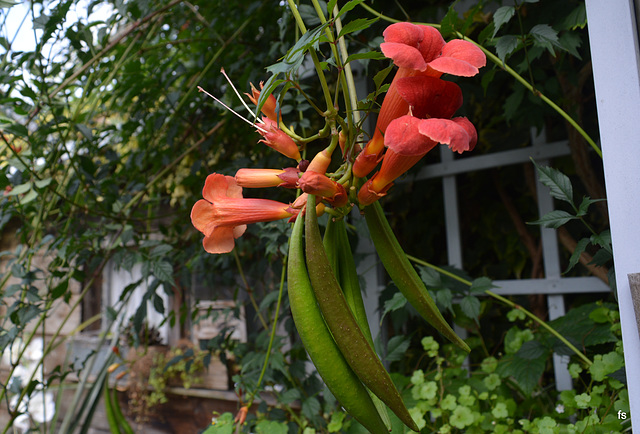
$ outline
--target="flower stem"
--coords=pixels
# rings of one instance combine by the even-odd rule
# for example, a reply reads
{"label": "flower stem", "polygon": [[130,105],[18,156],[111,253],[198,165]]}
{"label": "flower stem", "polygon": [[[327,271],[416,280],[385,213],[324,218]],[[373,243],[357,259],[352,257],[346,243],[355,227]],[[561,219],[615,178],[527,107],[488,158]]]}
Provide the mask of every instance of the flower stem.
{"label": "flower stem", "polygon": [[[512,308],[521,310],[524,314],[544,328],[550,333],[557,338],[573,351],[584,363],[590,366],[593,362],[570,342],[558,332],[550,326],[543,320],[521,306],[504,297],[489,290],[485,290],[485,294],[511,307]],[[409,255],[407,255],[408,259],[415,263],[432,269],[441,274],[445,275],[469,286],[471,286],[472,282],[439,267],[422,260]]]}

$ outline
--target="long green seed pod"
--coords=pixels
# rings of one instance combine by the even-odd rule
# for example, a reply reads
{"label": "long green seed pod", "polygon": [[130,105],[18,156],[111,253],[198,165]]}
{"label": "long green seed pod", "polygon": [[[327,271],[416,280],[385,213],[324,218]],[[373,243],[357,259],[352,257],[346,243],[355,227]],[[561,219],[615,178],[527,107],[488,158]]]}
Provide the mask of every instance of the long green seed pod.
{"label": "long green seed pod", "polygon": [[364,208],[364,213],[370,234],[378,254],[384,266],[394,283],[420,315],[443,335],[462,349],[469,352],[470,348],[452,329],[441,314],[415,269],[411,264],[396,238],[387,220],[379,203],[377,202]]}
{"label": "long green seed pod", "polygon": [[336,343],[349,365],[364,384],[376,395],[410,428],[415,431],[420,431],[408,411],[399,393],[377,355],[361,331],[349,307],[328,261],[324,248],[318,225],[315,209],[315,196],[308,195],[305,227],[306,242],[305,247],[307,267],[312,287],[326,323]]}
{"label": "long green seed pod", "polygon": [[328,329],[317,305],[316,299],[309,280],[305,263],[303,247],[303,227],[304,219],[300,215],[295,222],[289,244],[288,269],[288,293],[290,306],[295,324],[303,344],[320,375],[331,392],[345,409],[350,414],[372,433],[377,434],[386,434],[388,430],[380,417],[365,388],[348,364],[336,344]]}
{"label": "long green seed pod", "polygon": [[[334,223],[336,241],[334,243],[336,247],[339,267],[338,272],[334,272],[338,279],[346,300],[353,314],[356,321],[370,345],[374,348],[373,338],[368,321],[358,275],[353,255],[349,241],[345,220],[341,219]],[[385,424],[390,431],[391,423],[386,405],[374,394],[370,392],[373,402],[381,416]],[[327,234],[325,233],[325,241]]]}

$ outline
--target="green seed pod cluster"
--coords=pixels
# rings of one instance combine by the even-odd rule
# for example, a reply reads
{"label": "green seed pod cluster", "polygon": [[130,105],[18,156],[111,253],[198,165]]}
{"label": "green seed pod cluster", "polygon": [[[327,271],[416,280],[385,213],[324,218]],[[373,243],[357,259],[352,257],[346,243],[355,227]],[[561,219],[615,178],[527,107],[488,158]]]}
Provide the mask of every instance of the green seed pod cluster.
{"label": "green seed pod cluster", "polygon": [[[380,404],[376,405],[370,396],[369,392],[392,410],[404,424],[414,431],[419,431],[399,393],[373,347],[370,331],[360,325],[367,321],[363,308],[352,308],[349,304],[328,257],[318,225],[315,209],[315,196],[309,195],[304,224],[304,240],[302,236],[302,217],[297,218],[290,241],[288,289],[293,318],[303,343],[323,380],[344,408],[373,433],[388,432],[386,409]],[[338,225],[335,239],[328,242],[334,267],[341,267],[347,263],[342,260],[346,232],[342,233]],[[353,305],[362,303],[361,296],[351,285],[348,295]],[[353,277],[345,266],[343,282],[353,281]],[[361,310],[356,315],[361,319],[359,324],[354,314],[355,310]],[[332,243],[343,248],[331,248]],[[339,368],[343,373],[336,375]],[[354,303],[354,298],[360,301]]]}

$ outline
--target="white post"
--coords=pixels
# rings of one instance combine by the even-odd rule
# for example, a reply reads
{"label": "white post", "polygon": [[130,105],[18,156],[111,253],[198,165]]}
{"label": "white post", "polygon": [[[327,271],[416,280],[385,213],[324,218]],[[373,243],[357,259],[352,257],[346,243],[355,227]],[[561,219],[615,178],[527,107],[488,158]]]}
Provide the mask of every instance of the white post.
{"label": "white post", "polygon": [[640,343],[631,296],[628,275],[640,272],[640,226],[637,219],[640,214],[640,140],[638,130],[640,119],[640,86],[638,36],[633,0],[604,1],[600,0],[587,0],[586,5],[600,133],[601,138],[616,276],[618,298],[620,309],[626,371],[631,411],[632,426],[640,427],[640,376],[637,371],[640,358]]}

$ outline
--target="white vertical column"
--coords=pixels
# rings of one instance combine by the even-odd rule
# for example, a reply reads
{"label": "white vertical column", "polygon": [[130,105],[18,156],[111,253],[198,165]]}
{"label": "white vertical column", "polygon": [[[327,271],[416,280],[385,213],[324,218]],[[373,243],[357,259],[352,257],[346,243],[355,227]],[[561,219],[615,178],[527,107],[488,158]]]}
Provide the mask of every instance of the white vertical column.
{"label": "white vertical column", "polygon": [[620,310],[632,425],[640,426],[640,376],[637,372],[640,355],[640,342],[627,275],[640,272],[640,226],[637,219],[640,214],[640,148],[638,138],[638,125],[640,121],[640,62],[637,27],[633,0],[606,1],[586,0],[586,7],[601,141],[615,266],[618,299]]}
{"label": "white vertical column", "polygon": [[[546,228],[540,226],[545,278],[561,278],[560,262],[556,229]],[[560,391],[573,389],[572,379],[568,369],[569,357],[553,353],[554,376],[557,390]],[[541,183],[536,176],[536,190],[539,215],[542,216],[554,210],[553,198],[550,194],[550,190]],[[566,314],[563,294],[551,294],[547,296],[547,306],[549,313],[549,320],[554,320]],[[536,136],[532,130],[532,143],[534,147],[543,146],[545,141],[544,133]],[[536,161],[540,165],[547,165],[549,161]]]}

